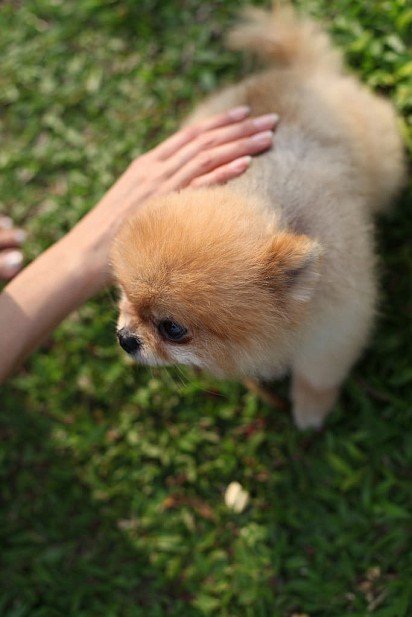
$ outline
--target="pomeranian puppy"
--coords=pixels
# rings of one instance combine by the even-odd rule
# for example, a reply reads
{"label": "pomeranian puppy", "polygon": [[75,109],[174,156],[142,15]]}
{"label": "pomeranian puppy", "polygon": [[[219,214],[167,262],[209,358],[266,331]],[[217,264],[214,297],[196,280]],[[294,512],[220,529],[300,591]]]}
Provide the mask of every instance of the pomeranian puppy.
{"label": "pomeranian puppy", "polygon": [[298,428],[319,427],[335,402],[342,382],[366,345],[373,321],[377,295],[372,221],[374,213],[382,211],[401,186],[404,173],[402,148],[392,107],[343,71],[341,54],[332,48],[329,39],[312,21],[301,18],[290,7],[272,10],[249,9],[245,21],[233,29],[228,38],[232,48],[251,50],[271,64],[270,68],[216,94],[196,109],[191,121],[240,105],[249,105],[254,114],[277,112],[281,119],[272,149],[255,159],[247,173],[220,188],[190,189],[151,199],[143,209],[123,226],[113,247],[113,266],[121,291],[118,335],[121,346],[139,362],[149,365],[183,364],[202,368],[220,377],[248,377],[269,381],[287,369],[292,373],[291,390],[292,412]]}

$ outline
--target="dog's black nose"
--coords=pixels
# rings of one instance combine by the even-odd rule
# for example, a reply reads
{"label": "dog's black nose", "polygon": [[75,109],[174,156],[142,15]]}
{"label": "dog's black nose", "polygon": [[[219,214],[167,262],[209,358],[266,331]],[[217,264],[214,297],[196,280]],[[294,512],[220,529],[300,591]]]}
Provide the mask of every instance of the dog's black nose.
{"label": "dog's black nose", "polygon": [[120,346],[129,354],[133,354],[137,352],[141,346],[141,342],[139,338],[131,334],[125,327],[117,331],[117,335]]}

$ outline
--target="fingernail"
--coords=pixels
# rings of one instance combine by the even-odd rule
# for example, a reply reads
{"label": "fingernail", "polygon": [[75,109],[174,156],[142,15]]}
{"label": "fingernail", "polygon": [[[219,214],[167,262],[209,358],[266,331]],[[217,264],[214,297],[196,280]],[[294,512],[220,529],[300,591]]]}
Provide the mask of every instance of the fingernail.
{"label": "fingernail", "polygon": [[237,121],[247,117],[249,115],[250,111],[250,107],[246,105],[242,106],[239,106],[231,109],[228,113],[229,117],[233,120]]}
{"label": "fingernail", "polygon": [[11,276],[19,270],[23,263],[23,254],[19,251],[10,251],[0,256],[3,264],[3,268],[6,272],[6,276]]}
{"label": "fingernail", "polygon": [[260,130],[268,129],[272,127],[279,122],[279,115],[274,113],[270,113],[272,114],[267,114],[259,117],[253,120],[253,123],[256,128]]}
{"label": "fingernail", "polygon": [[11,229],[13,226],[13,222],[11,218],[7,216],[4,216],[0,217],[0,228],[4,229],[5,230]]}
{"label": "fingernail", "polygon": [[249,139],[255,143],[263,144],[267,144],[271,143],[273,136],[273,132],[269,130],[255,134]]}
{"label": "fingernail", "polygon": [[245,170],[250,164],[252,160],[252,156],[244,156],[232,162],[228,165],[229,168],[234,171],[238,171]]}
{"label": "fingernail", "polygon": [[14,236],[17,242],[20,244],[26,241],[27,235],[25,231],[21,229],[17,229],[14,233]]}

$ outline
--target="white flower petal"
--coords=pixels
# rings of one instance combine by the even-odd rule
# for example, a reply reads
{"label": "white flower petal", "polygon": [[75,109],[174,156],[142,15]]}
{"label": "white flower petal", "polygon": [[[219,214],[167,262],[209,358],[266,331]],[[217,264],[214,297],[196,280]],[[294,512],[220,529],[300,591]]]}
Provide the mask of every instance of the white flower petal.
{"label": "white flower petal", "polygon": [[247,506],[250,497],[248,492],[242,488],[239,482],[231,482],[228,486],[225,492],[225,503],[227,507],[238,513],[243,512]]}

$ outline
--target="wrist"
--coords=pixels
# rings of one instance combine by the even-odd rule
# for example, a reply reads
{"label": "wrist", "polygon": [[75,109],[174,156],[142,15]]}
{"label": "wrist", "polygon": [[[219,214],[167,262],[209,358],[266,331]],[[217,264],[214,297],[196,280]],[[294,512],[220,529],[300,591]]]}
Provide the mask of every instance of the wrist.
{"label": "wrist", "polygon": [[102,290],[111,281],[109,261],[110,248],[112,240],[112,233],[85,233],[85,230],[81,229],[80,224],[74,228],[52,248],[56,253],[56,258],[61,258],[68,277],[77,288],[83,302]]}
{"label": "wrist", "polygon": [[65,250],[65,252],[72,255],[73,268],[82,271],[86,277],[93,281],[93,293],[97,293],[102,288],[112,282],[110,262],[110,253],[115,236],[128,215],[136,212],[153,191],[145,191],[142,185],[142,190],[131,200],[127,194],[121,195],[122,200],[117,193],[115,199],[112,194],[112,189],[108,192],[95,208],[88,213],[59,243]]}

